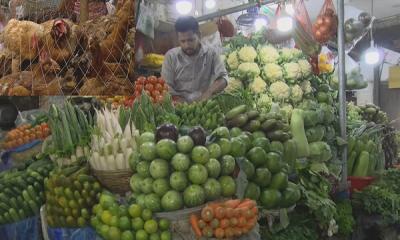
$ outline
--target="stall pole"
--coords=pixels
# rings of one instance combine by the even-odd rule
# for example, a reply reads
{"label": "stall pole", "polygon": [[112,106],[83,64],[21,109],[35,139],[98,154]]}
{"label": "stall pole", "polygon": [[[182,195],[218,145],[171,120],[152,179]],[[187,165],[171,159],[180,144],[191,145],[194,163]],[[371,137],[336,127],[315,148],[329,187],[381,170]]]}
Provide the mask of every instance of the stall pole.
{"label": "stall pole", "polygon": [[374,65],[373,74],[374,78],[373,85],[373,104],[377,106],[380,106],[380,73],[381,65],[379,64],[375,66]]}
{"label": "stall pole", "polygon": [[[345,63],[345,45],[344,22],[344,0],[338,0],[338,5],[337,3],[338,9],[338,56],[339,62],[338,66],[339,74],[339,109],[340,131],[341,137],[347,141],[346,124],[346,93],[345,88],[346,84]],[[345,145],[342,152],[342,176],[339,188],[342,192],[347,189],[347,146]]]}
{"label": "stall pole", "polygon": [[80,15],[79,20],[81,25],[82,24],[88,20],[89,11],[88,6],[88,0],[80,0]]}

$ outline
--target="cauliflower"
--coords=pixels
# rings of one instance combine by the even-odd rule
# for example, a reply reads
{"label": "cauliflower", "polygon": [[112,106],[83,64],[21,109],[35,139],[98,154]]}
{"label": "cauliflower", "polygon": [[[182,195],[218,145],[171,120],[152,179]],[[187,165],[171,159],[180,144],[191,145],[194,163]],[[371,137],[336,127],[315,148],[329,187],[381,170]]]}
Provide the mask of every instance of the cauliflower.
{"label": "cauliflower", "polygon": [[305,95],[312,93],[313,89],[312,90],[311,82],[307,80],[305,80],[301,82],[300,86],[302,90]]}
{"label": "cauliflower", "polygon": [[243,86],[242,82],[238,79],[232,78],[230,78],[228,82],[228,84],[226,88],[225,89],[226,92],[234,92],[234,91],[239,89],[243,87]]}
{"label": "cauliflower", "polygon": [[282,104],[284,105],[280,106],[280,112],[284,118],[285,119],[289,122],[290,117],[291,119],[291,113],[292,115],[293,109],[294,109],[292,105],[288,104]]}
{"label": "cauliflower", "polygon": [[246,78],[251,79],[253,79],[260,74],[260,70],[257,64],[253,62],[244,62],[246,63],[241,63],[238,67],[238,77],[241,79],[245,80]]}
{"label": "cauliflower", "polygon": [[301,71],[303,78],[306,77],[310,76],[312,72],[312,68],[311,64],[306,60],[302,59],[298,61],[299,66],[300,64]]}
{"label": "cauliflower", "polygon": [[301,50],[294,48],[282,48],[280,52],[280,60],[283,62],[289,62],[294,61],[302,56],[302,54]]}
{"label": "cauliflower", "polygon": [[289,82],[290,83],[296,83],[296,82],[300,77],[301,79],[301,69],[299,64],[294,62],[289,62],[291,63],[285,63],[283,66],[285,80]]}
{"label": "cauliflower", "polygon": [[248,46],[246,45],[239,50],[238,55],[240,60],[244,62],[254,62],[257,56],[257,52],[256,51],[252,46]]}
{"label": "cauliflower", "polygon": [[249,86],[252,92],[255,93],[263,93],[265,92],[267,88],[267,84],[265,82],[261,77],[257,76],[250,84]]}
{"label": "cauliflower", "polygon": [[235,51],[234,51],[230,53],[227,58],[226,61],[229,68],[229,69],[234,70],[232,69],[237,69],[239,65],[239,61],[237,56],[237,52]]}
{"label": "cauliflower", "polygon": [[266,64],[263,68],[263,75],[266,80],[271,83],[274,82],[278,81],[283,79],[283,72],[281,67],[277,64],[273,63],[268,63],[270,64]]}
{"label": "cauliflower", "polygon": [[290,94],[290,88],[287,84],[282,81],[278,81],[273,83],[272,83],[269,89],[269,91],[274,100],[284,100],[289,98]]}
{"label": "cauliflower", "polygon": [[257,100],[256,105],[257,103],[257,108],[261,110],[261,112],[269,112],[271,109],[272,104],[272,100],[267,93],[262,93]]}
{"label": "cauliflower", "polygon": [[300,86],[296,84],[291,87],[291,100],[295,103],[299,102],[301,101],[303,96],[303,92]]}
{"label": "cauliflower", "polygon": [[280,56],[278,50],[272,46],[266,45],[268,46],[261,46],[263,47],[259,48],[259,52],[258,57],[260,62],[265,64],[270,63],[276,63],[278,60]]}

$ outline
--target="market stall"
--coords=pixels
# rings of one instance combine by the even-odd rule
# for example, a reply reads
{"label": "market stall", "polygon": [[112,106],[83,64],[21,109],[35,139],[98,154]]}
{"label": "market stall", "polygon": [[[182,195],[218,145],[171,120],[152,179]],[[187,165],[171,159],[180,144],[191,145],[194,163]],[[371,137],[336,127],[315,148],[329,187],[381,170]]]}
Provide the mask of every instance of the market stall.
{"label": "market stall", "polygon": [[[353,91],[366,87],[364,78],[358,69],[346,74],[344,60],[346,54],[343,0],[336,8],[331,1],[325,0],[315,21],[310,18],[305,1],[295,1],[293,14],[288,17],[286,1],[279,1],[271,16],[260,12],[257,3],[229,8],[209,16],[232,14],[250,8],[236,25],[237,33],[221,42],[222,59],[230,79],[224,91],[202,101],[182,103],[168,93],[171,88],[162,77],[152,75],[157,69],[151,67],[132,83],[133,94],[129,96],[74,97],[56,98],[57,102],[42,108],[40,114],[28,121],[24,120],[2,138],[2,156],[12,163],[12,168],[0,173],[0,232],[8,238],[17,233],[17,239],[35,238],[41,235],[46,239],[241,239],[365,239],[366,234],[375,239],[380,239],[379,235],[391,236],[398,235],[398,189],[399,135],[388,115],[377,106],[371,104],[361,105],[346,101],[346,89]],[[144,52],[144,61],[160,67],[162,56],[145,54],[164,54],[161,52]],[[202,31],[217,32],[219,24],[211,22],[203,25]],[[254,27],[254,23],[260,16],[273,24]],[[288,19],[292,21],[292,31],[284,22]],[[359,21],[364,27],[367,32],[369,24]],[[199,20],[208,20],[204,14]]]}

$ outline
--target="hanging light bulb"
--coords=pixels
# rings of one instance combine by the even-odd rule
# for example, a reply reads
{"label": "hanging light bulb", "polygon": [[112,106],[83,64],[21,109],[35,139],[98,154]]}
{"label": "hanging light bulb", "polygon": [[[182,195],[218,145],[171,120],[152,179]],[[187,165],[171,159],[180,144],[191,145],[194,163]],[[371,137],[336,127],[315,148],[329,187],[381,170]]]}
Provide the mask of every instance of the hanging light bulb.
{"label": "hanging light bulb", "polygon": [[288,32],[292,30],[293,26],[293,19],[289,16],[287,16],[283,15],[277,19],[277,29],[282,32]]}
{"label": "hanging light bulb", "polygon": [[262,28],[267,26],[267,20],[264,18],[260,17],[256,19],[255,18],[254,24],[256,32],[257,31],[261,30]]}
{"label": "hanging light bulb", "polygon": [[214,0],[206,0],[205,2],[205,6],[207,9],[211,9],[215,8],[216,4],[216,1]]}
{"label": "hanging light bulb", "polygon": [[374,46],[374,42],[372,40],[371,42],[371,47],[366,50],[364,57],[365,63],[369,65],[374,65],[380,62],[381,58],[381,55],[379,49]]}
{"label": "hanging light bulb", "polygon": [[189,14],[192,10],[193,5],[191,1],[185,0],[179,0],[181,1],[177,1],[175,5],[177,12],[181,15],[185,15]]}

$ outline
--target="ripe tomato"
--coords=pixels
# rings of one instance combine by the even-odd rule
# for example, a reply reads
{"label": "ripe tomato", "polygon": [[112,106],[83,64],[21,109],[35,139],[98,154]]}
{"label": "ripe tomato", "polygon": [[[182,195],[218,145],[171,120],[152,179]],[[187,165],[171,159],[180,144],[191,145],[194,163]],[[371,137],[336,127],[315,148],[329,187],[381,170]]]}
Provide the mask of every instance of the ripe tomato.
{"label": "ripe tomato", "polygon": [[161,92],[163,90],[163,86],[159,83],[158,82],[155,86],[155,89]]}
{"label": "ripe tomato", "polygon": [[154,84],[158,83],[157,82],[157,78],[154,76],[149,76],[147,79],[149,83]]}
{"label": "ripe tomato", "polygon": [[145,85],[145,90],[152,91],[154,89],[154,85],[149,83]]}
{"label": "ripe tomato", "polygon": [[159,79],[158,77],[158,83],[162,84],[163,86],[165,84],[165,80],[164,79],[160,77]]}
{"label": "ripe tomato", "polygon": [[156,97],[157,96],[161,95],[160,91],[156,90],[153,90],[152,92],[152,96]]}
{"label": "ripe tomato", "polygon": [[142,76],[138,78],[136,82],[139,84],[143,85],[145,83],[146,79],[146,78]]}

